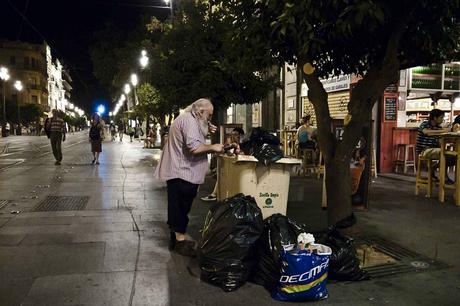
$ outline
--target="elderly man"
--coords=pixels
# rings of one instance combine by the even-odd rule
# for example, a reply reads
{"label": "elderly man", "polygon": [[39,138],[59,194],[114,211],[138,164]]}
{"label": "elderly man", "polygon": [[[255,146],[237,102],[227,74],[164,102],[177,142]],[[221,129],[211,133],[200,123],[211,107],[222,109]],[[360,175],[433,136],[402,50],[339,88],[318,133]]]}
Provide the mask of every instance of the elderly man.
{"label": "elderly man", "polygon": [[216,126],[209,123],[213,112],[213,106],[210,100],[201,98],[186,108],[185,112],[176,118],[170,128],[168,141],[165,146],[154,176],[167,182],[168,202],[168,224],[170,228],[170,250],[174,250],[178,253],[185,256],[194,256],[194,242],[186,240],[186,232],[189,219],[188,215],[193,201],[197,194],[198,186],[204,182],[205,175],[208,169],[207,153],[218,153],[223,151],[223,144],[217,144],[207,145],[205,141],[207,135],[216,131]]}

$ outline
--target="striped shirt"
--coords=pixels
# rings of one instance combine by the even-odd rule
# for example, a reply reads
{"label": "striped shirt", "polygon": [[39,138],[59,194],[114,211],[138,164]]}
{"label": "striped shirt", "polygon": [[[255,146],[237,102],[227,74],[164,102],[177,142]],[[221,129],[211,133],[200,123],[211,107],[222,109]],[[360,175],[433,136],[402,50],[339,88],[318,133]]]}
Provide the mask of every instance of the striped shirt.
{"label": "striped shirt", "polygon": [[434,130],[441,129],[441,127],[437,126],[433,126],[430,120],[421,123],[418,129],[416,144],[416,149],[417,153],[421,153],[424,149],[429,148],[438,148],[439,146],[439,136],[430,136],[423,133],[424,128],[425,129],[429,129]]}
{"label": "striped shirt", "polygon": [[165,181],[178,178],[194,184],[202,184],[209,166],[208,163],[207,154],[194,155],[190,152],[196,149],[201,145],[205,144],[205,136],[201,130],[199,120],[189,111],[178,116],[170,127],[168,140],[164,147],[159,163],[155,171],[155,177]]}
{"label": "striped shirt", "polygon": [[54,117],[50,119],[50,132],[60,132],[65,134],[66,133],[66,129],[64,120],[61,118],[54,118]]}

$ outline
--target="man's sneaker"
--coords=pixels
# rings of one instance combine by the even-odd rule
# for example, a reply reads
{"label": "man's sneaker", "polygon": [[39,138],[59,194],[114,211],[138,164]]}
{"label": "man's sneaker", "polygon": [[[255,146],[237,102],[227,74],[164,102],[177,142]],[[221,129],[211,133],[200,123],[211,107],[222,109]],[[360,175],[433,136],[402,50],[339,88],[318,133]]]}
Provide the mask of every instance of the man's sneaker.
{"label": "man's sneaker", "polygon": [[203,197],[201,197],[201,201],[202,200],[206,202],[210,202],[218,200],[216,199],[218,198],[214,195],[210,194],[210,195]]}
{"label": "man's sneaker", "polygon": [[56,160],[55,165],[61,165],[61,162],[57,161]]}
{"label": "man's sneaker", "polygon": [[447,178],[445,182],[446,185],[451,185],[455,184],[455,181],[454,181],[449,178]]}

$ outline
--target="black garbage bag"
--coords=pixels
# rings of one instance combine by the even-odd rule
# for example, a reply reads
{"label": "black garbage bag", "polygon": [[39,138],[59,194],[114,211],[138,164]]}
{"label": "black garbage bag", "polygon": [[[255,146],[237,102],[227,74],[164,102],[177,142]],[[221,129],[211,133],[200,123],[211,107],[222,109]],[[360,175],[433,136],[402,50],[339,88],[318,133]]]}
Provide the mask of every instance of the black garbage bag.
{"label": "black garbage bag", "polygon": [[264,220],[264,229],[262,234],[256,245],[256,254],[258,261],[251,276],[251,281],[265,287],[270,291],[278,285],[281,274],[280,268],[282,267],[281,258],[281,253],[284,249],[283,246],[290,245],[296,245],[298,235],[303,232],[308,232],[303,225],[299,225],[285,216],[280,214],[275,214]]}
{"label": "black garbage bag", "polygon": [[253,154],[252,154],[258,161],[266,166],[279,160],[283,157],[283,153],[280,147],[275,145],[263,144],[262,146],[255,148]]}
{"label": "black garbage bag", "polygon": [[280,159],[284,156],[282,151],[280,147],[280,141],[278,137],[274,135],[269,133],[265,130],[261,128],[254,128],[251,132],[250,136],[244,141],[240,145],[241,150],[247,155],[251,155],[258,159],[258,161],[262,163],[267,166],[272,163]]}
{"label": "black garbage bag", "polygon": [[202,236],[199,244],[198,253],[199,262],[202,280],[219,287],[228,292],[236,290],[245,283],[252,270],[256,260],[254,256],[254,247],[263,230],[263,219],[261,211],[253,197],[239,194],[233,197],[217,203],[208,212],[202,232]]}
{"label": "black garbage bag", "polygon": [[332,255],[330,256],[329,269],[329,279],[341,281],[355,281],[366,280],[370,278],[367,272],[358,267],[360,263],[357,254],[352,238],[346,236],[340,233],[337,229],[343,229],[353,225],[357,222],[354,213],[348,217],[338,222],[335,226],[331,226],[327,232],[317,239],[319,243],[329,246],[332,250]]}
{"label": "black garbage bag", "polygon": [[255,144],[259,146],[263,145],[264,144],[276,145],[280,145],[280,141],[278,137],[272,134],[271,134],[262,128],[258,127],[257,128],[253,128],[249,137],[249,140]]}

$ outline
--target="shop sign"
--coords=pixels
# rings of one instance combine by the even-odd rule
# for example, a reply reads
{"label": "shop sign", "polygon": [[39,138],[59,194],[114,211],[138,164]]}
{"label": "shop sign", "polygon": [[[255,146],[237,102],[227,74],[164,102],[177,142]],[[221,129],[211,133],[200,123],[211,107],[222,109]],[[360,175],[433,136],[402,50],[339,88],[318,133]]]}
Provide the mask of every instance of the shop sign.
{"label": "shop sign", "polygon": [[397,119],[397,97],[385,97],[384,100],[384,121],[396,121]]}
{"label": "shop sign", "polygon": [[348,75],[343,75],[341,76],[335,77],[321,81],[326,92],[331,92],[343,90],[346,90],[350,88],[350,76]]}
{"label": "shop sign", "polygon": [[398,88],[396,84],[390,84],[390,85],[386,87],[385,92],[388,93],[396,93],[398,92]]}

